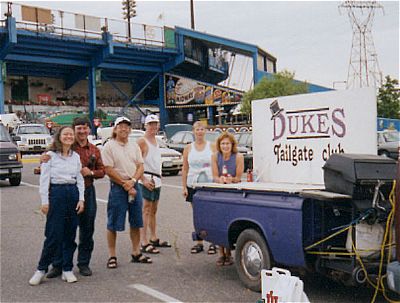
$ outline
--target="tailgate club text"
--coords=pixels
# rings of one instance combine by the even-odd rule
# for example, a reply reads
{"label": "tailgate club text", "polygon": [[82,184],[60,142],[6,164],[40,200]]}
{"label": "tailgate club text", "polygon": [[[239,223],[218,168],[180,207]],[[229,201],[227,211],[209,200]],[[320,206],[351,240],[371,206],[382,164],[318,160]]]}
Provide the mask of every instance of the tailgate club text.
{"label": "tailgate club text", "polygon": [[[321,155],[316,155],[314,150],[305,144],[295,144],[299,140],[322,140],[334,138],[343,138],[346,134],[345,112],[343,108],[335,108],[331,110],[329,107],[319,108],[284,111],[277,104],[275,100],[271,105],[273,125],[273,151],[276,158],[276,163],[286,162],[290,162],[293,166],[297,166],[301,162],[313,161],[314,157],[320,157],[325,161],[334,153],[344,153],[343,143],[339,143],[334,145],[327,143],[322,150]],[[283,138],[286,139],[287,143],[276,143]]]}

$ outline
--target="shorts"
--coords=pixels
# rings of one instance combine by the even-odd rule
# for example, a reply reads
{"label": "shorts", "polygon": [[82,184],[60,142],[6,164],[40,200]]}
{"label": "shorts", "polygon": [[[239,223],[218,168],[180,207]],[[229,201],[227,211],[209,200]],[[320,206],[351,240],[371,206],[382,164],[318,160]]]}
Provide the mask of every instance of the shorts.
{"label": "shorts", "polygon": [[142,195],[145,200],[152,202],[158,201],[160,198],[161,187],[155,188],[154,187],[153,191],[148,190],[144,185],[139,183],[140,187],[142,191]]}
{"label": "shorts", "polygon": [[143,227],[142,208],[142,196],[140,187],[136,183],[135,188],[137,192],[135,199],[133,203],[128,203],[128,192],[121,186],[113,182],[111,182],[109,195],[107,209],[107,229],[111,231],[124,231],[125,229],[126,214],[128,211],[128,217],[129,223],[131,228],[139,228]]}
{"label": "shorts", "polygon": [[193,201],[193,197],[196,191],[194,188],[188,187],[187,188],[188,194],[186,198],[186,201],[191,203]]}

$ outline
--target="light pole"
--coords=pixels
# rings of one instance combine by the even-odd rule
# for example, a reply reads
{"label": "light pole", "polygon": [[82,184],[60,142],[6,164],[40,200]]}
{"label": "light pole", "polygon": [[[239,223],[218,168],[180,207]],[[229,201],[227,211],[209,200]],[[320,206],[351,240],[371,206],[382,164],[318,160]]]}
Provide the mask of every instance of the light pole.
{"label": "light pole", "polygon": [[131,18],[135,17],[136,15],[136,8],[135,10],[136,5],[136,1],[134,0],[123,0],[122,3],[123,13],[123,17],[126,21],[127,19],[128,27],[128,33],[129,43],[131,40]]}
{"label": "light pole", "polygon": [[194,5],[193,0],[190,0],[190,4],[191,16],[191,29],[194,30],[195,30],[194,15]]}

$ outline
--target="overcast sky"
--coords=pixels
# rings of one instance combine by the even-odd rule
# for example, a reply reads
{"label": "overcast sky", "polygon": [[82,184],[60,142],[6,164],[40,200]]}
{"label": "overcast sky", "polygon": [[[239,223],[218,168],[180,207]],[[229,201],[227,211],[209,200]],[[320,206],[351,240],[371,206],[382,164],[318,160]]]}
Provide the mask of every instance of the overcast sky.
{"label": "overcast sky", "polygon": [[[352,30],[346,11],[340,12],[338,8],[340,2],[332,1],[311,1],[307,2],[297,1],[255,1],[251,2],[231,1],[195,1],[195,20],[196,30],[257,45],[272,54],[278,59],[277,63],[278,71],[285,69],[295,72],[297,79],[325,86],[332,87],[333,82],[346,80],[350,55],[352,36]],[[376,11],[372,33],[380,67],[384,76],[389,75],[395,78],[399,79],[399,1],[381,1],[384,8],[384,13],[380,10]],[[185,1],[137,1],[137,16],[133,22],[161,26],[166,25],[190,28],[190,0]],[[122,19],[121,1],[17,1],[20,3],[110,18]],[[337,82],[336,89],[344,88],[344,84]]]}

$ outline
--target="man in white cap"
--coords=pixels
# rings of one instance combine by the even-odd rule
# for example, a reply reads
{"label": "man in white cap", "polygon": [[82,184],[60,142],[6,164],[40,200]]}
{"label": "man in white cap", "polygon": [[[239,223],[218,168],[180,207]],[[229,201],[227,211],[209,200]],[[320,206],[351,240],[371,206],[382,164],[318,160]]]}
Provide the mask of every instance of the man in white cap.
{"label": "man in white cap", "polygon": [[[161,174],[162,170],[161,155],[161,151],[157,142],[156,137],[159,130],[159,119],[157,115],[152,114],[145,117],[145,135],[137,141],[141,149],[144,162],[144,173],[140,181],[144,201],[143,208],[143,223],[144,227],[141,230],[141,234],[142,252],[153,254],[157,254],[160,252],[156,247],[172,247],[167,241],[160,241],[156,233],[156,215],[161,189]],[[150,236],[148,239],[147,232],[148,228],[150,231]]]}
{"label": "man in white cap", "polygon": [[142,210],[142,198],[141,191],[137,184],[137,180],[141,178],[143,173],[143,160],[139,146],[133,142],[129,142],[128,138],[131,132],[131,121],[125,117],[118,117],[115,121],[112,138],[105,146],[102,153],[103,163],[105,167],[105,171],[111,181],[107,210],[107,235],[109,255],[107,266],[109,268],[117,268],[116,245],[117,231],[123,231],[125,227],[126,212],[129,214],[130,236],[132,245],[131,262],[138,263],[152,263],[151,259],[140,252],[140,228],[143,227]]}

